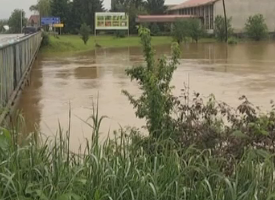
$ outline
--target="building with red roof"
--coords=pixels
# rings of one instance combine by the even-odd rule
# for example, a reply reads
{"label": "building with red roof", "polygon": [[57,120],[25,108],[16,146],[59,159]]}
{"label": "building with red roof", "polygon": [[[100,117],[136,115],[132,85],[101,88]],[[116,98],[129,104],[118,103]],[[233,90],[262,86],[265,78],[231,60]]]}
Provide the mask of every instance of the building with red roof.
{"label": "building with red roof", "polygon": [[[225,0],[227,16],[232,19],[232,26],[235,32],[243,32],[247,19],[251,16],[257,14],[261,14],[264,16],[265,20],[270,32],[275,32],[275,0]],[[216,16],[221,15],[223,16],[223,4],[222,0],[188,0],[180,4],[168,8],[168,13],[172,15],[178,15],[195,16],[201,19],[204,26],[209,32],[213,32],[214,26],[214,20]]]}
{"label": "building with red roof", "polygon": [[40,22],[40,16],[38,15],[31,15],[28,21],[28,26],[37,27],[39,26]]}

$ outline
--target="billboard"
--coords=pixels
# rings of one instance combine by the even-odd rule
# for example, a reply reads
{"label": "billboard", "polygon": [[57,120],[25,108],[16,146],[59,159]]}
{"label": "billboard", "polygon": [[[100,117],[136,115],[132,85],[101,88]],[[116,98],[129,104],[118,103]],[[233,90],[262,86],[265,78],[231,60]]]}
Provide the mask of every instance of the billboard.
{"label": "billboard", "polygon": [[95,29],[98,30],[128,30],[129,28],[129,18],[127,14],[122,12],[97,12],[99,13],[95,13]]}
{"label": "billboard", "polygon": [[46,25],[59,24],[60,22],[60,17],[42,17],[41,20],[41,25]]}

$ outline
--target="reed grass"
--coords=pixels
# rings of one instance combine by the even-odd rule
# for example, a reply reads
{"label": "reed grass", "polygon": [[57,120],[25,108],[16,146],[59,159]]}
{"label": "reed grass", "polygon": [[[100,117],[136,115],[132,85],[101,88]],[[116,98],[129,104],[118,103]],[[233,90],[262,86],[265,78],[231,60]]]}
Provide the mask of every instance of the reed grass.
{"label": "reed grass", "polygon": [[[229,161],[213,155],[210,150],[201,151],[192,147],[184,148],[179,147],[176,142],[169,140],[159,140],[152,138],[143,138],[133,131],[127,133],[123,130],[118,131],[114,140],[107,139],[103,144],[99,143],[100,122],[104,119],[98,115],[98,109],[94,108],[90,123],[93,133],[93,138],[87,141],[86,145],[77,153],[70,152],[70,127],[66,132],[62,132],[61,127],[56,138],[46,140],[38,145],[34,137],[29,137],[26,141],[28,145],[20,146],[17,142],[17,138],[11,137],[14,133],[6,129],[1,128],[0,143],[0,199],[7,200],[28,200],[32,199],[47,200],[125,200],[212,200],[270,200],[275,198],[274,171],[274,155],[262,150],[247,149],[239,161],[232,160],[229,166]],[[228,170],[225,166],[233,167]]]}

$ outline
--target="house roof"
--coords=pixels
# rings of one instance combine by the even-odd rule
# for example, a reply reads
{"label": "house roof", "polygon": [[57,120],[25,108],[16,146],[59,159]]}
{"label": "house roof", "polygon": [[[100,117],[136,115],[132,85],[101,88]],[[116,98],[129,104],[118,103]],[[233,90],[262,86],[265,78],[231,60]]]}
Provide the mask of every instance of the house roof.
{"label": "house roof", "polygon": [[197,7],[199,6],[211,4],[216,2],[217,1],[219,0],[189,0],[185,1],[185,2],[175,6],[169,9],[172,10],[176,10],[186,8],[193,7]]}
{"label": "house roof", "polygon": [[138,17],[137,15],[136,22],[142,23],[151,22],[174,22],[178,19],[195,18],[199,16],[193,15],[139,15]]}
{"label": "house roof", "polygon": [[31,15],[29,19],[29,23],[33,22],[32,21],[36,24],[38,24],[40,20],[40,16],[38,15]]}

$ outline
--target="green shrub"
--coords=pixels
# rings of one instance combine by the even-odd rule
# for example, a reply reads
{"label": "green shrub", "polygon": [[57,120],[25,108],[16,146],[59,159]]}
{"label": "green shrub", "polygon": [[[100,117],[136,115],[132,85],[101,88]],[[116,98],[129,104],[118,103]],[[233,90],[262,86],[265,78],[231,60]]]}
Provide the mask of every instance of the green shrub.
{"label": "green shrub", "polygon": [[238,39],[235,37],[229,37],[228,40],[228,44],[238,44]]}
{"label": "green shrub", "polygon": [[115,37],[120,38],[125,38],[127,34],[127,31],[122,30],[118,30],[114,32],[115,36]]}
{"label": "green shrub", "polygon": [[182,42],[187,40],[187,38],[189,35],[189,25],[188,20],[177,20],[173,25],[172,31],[172,35],[174,39],[178,44],[182,43]]}
{"label": "green shrub", "polygon": [[144,55],[146,62],[146,66],[134,67],[126,70],[127,75],[132,78],[130,80],[136,80],[142,89],[142,95],[137,99],[126,91],[122,91],[129,99],[131,103],[136,109],[136,113],[137,117],[146,119],[147,127],[150,135],[156,137],[168,137],[171,132],[166,128],[170,126],[170,113],[172,112],[173,104],[173,99],[171,93],[171,88],[170,84],[172,77],[174,71],[176,70],[180,53],[178,45],[174,44],[172,48],[172,60],[168,63],[167,59],[163,57],[157,61],[155,60],[153,50],[151,44],[150,30],[145,28],[140,28],[139,33],[141,37],[141,41],[143,46]]}
{"label": "green shrub", "polygon": [[189,31],[189,35],[192,39],[194,41],[197,43],[199,39],[205,35],[205,30],[201,23],[199,19],[191,19],[188,21],[189,23],[188,27]]}
{"label": "green shrub", "polygon": [[268,32],[268,30],[267,26],[265,22],[265,20],[262,14],[256,14],[258,15],[250,16],[248,19],[245,26],[246,34],[247,32],[248,37],[256,41],[258,41],[266,37]]}
{"label": "green shrub", "polygon": [[[217,16],[216,17],[214,23],[215,24],[214,31],[216,38],[220,41],[225,41],[226,39],[226,32],[225,21],[224,17],[223,17],[219,15]],[[227,29],[228,37],[230,37],[233,33],[232,25],[231,24],[232,18],[228,18],[230,19],[227,19]]]}
{"label": "green shrub", "polygon": [[42,41],[41,45],[42,47],[47,46],[50,44],[50,38],[48,34],[49,33],[43,32],[42,33]]}
{"label": "green shrub", "polygon": [[151,34],[155,36],[156,36],[160,35],[161,31],[157,23],[153,23],[150,27]]}
{"label": "green shrub", "polygon": [[83,24],[82,24],[79,32],[84,43],[86,45],[89,39],[90,35],[90,30],[91,32],[90,26],[89,26],[85,23]]}

